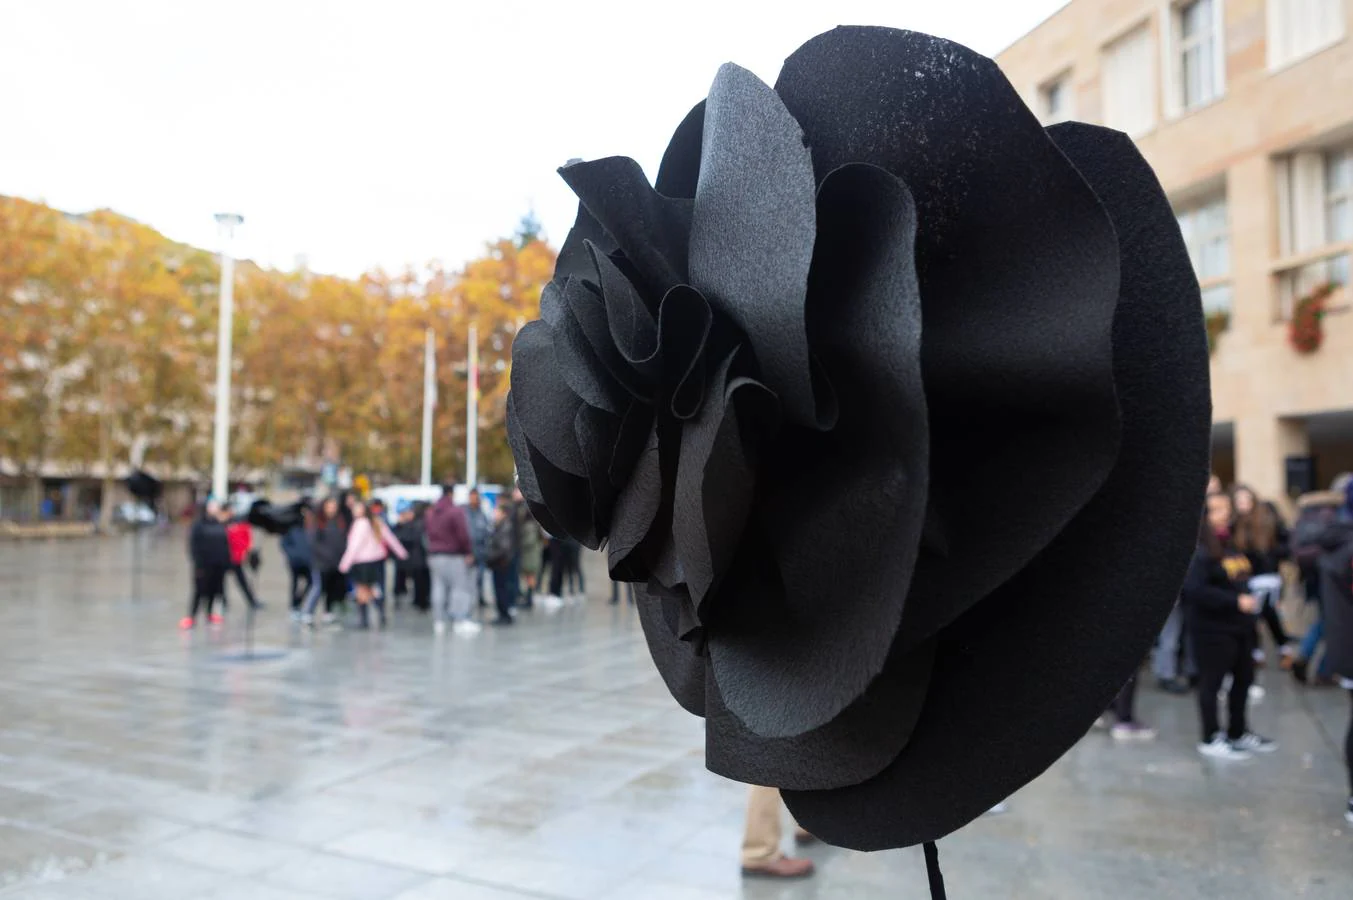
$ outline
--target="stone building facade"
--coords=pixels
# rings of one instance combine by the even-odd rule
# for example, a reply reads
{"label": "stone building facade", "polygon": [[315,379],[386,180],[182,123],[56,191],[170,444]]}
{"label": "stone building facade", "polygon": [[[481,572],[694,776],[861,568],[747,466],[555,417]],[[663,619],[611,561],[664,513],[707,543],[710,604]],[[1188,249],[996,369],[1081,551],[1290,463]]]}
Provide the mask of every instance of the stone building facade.
{"label": "stone building facade", "polygon": [[[1217,330],[1212,360],[1215,471],[1276,498],[1287,493],[1289,458],[1314,457],[1316,486],[1325,487],[1340,472],[1353,470],[1353,296],[1348,286],[1353,239],[1353,0],[1073,0],[996,58],[1027,103],[1046,123],[1076,118],[1130,133],[1158,173],[1180,220],[1198,275],[1211,326]],[[1291,319],[1309,297],[1332,290],[1324,301],[1323,343],[1314,353],[1297,352],[1290,338]]]}

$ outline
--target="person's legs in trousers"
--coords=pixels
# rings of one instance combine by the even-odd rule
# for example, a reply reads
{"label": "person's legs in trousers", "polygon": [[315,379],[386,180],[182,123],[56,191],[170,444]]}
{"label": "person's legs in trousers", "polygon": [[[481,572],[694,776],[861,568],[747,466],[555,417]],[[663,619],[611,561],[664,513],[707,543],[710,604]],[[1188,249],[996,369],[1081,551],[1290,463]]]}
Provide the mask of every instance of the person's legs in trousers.
{"label": "person's legs in trousers", "polygon": [[448,564],[452,558],[443,554],[429,555],[429,569],[431,588],[431,600],[434,623],[440,623],[443,629],[447,616],[448,602],[451,590],[449,569]]}
{"label": "person's legs in trousers", "polygon": [[1177,602],[1161,629],[1153,656],[1152,665],[1153,674],[1162,686],[1177,682],[1181,638],[1183,633],[1184,610]]}
{"label": "person's legs in trousers", "polygon": [[[1351,713],[1345,740],[1345,760],[1350,787],[1348,813],[1349,821],[1353,824],[1353,713]],[[1350,701],[1353,701],[1353,688],[1347,691]]]}
{"label": "person's legs in trousers", "polygon": [[510,582],[511,570],[508,566],[500,569],[492,569],[494,594],[497,613],[495,624],[509,624],[513,622],[511,610],[511,593]]}
{"label": "person's legs in trousers", "polygon": [[1228,635],[1216,634],[1194,634],[1194,641],[1199,669],[1199,678],[1197,693],[1202,731],[1202,742],[1207,744],[1220,729],[1218,710],[1218,695],[1225,675],[1230,669],[1235,648],[1240,642]]}
{"label": "person's legs in trousers", "polygon": [[250,585],[242,564],[237,564],[231,566],[231,571],[245,596],[247,604],[256,609],[261,608],[261,605],[256,598]]}
{"label": "person's legs in trousers", "polygon": [[412,579],[410,570],[404,565],[397,562],[394,567],[394,578],[393,591],[394,605],[396,609],[400,608],[409,592],[409,586]]}
{"label": "person's legs in trousers", "polygon": [[521,560],[520,553],[515,553],[509,566],[507,584],[508,590],[508,606],[509,610],[516,608],[520,594],[520,575],[521,569],[520,564]]}
{"label": "person's legs in trousers", "polygon": [[1255,644],[1255,638],[1238,640],[1231,670],[1232,680],[1228,697],[1228,722],[1227,735],[1230,740],[1238,740],[1248,732],[1247,711],[1249,690],[1255,679],[1255,661],[1252,654]]}
{"label": "person's legs in trousers", "polygon": [[772,877],[800,877],[812,874],[814,867],[812,861],[786,857],[780,849],[782,834],[782,803],[779,791],[771,787],[753,786],[749,789],[746,823],[741,851],[741,865],[744,874]]}
{"label": "person's legs in trousers", "polygon": [[324,591],[324,577],[322,571],[312,567],[310,575],[310,584],[302,605],[302,621],[308,621],[312,619],[320,597]]}
{"label": "person's legs in trousers", "polygon": [[478,628],[477,624],[471,621],[473,611],[477,602],[470,581],[477,569],[475,565],[460,557],[452,557],[448,566],[449,582],[449,605],[452,620],[457,624],[458,629],[463,629],[468,625],[472,631]]}
{"label": "person's legs in trousers", "polygon": [[412,604],[414,608],[425,611],[429,608],[430,598],[430,574],[428,568],[423,567],[411,570],[410,577],[413,586],[412,595]]}

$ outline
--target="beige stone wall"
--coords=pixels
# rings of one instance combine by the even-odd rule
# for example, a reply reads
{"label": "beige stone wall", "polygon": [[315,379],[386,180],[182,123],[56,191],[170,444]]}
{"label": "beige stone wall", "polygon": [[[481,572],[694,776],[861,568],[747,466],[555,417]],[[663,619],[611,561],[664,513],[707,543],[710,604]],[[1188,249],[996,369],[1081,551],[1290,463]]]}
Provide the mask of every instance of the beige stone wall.
{"label": "beige stone wall", "polygon": [[[1272,269],[1279,256],[1274,157],[1305,143],[1353,131],[1353,21],[1346,25],[1344,41],[1273,73],[1266,68],[1266,0],[1225,0],[1226,93],[1219,101],[1170,121],[1164,119],[1161,33],[1170,7],[1164,0],[1075,0],[996,58],[1012,82],[1031,104],[1037,97],[1037,87],[1070,68],[1073,73],[1077,119],[1094,122],[1100,117],[1099,74],[1101,47],[1147,19],[1157,40],[1156,102],[1158,126],[1137,140],[1171,197],[1178,200],[1199,186],[1225,178],[1229,206],[1232,276],[1232,320],[1212,360],[1215,421],[1235,423],[1235,477],[1274,497],[1283,489],[1283,456],[1308,452],[1303,416],[1353,408],[1353,310],[1327,316],[1325,346],[1312,356],[1299,356],[1287,344],[1287,324],[1278,320],[1277,281]],[[1348,306],[1353,300],[1346,288],[1332,299],[1335,306]],[[1349,17],[1353,0],[1345,0],[1345,15]]]}

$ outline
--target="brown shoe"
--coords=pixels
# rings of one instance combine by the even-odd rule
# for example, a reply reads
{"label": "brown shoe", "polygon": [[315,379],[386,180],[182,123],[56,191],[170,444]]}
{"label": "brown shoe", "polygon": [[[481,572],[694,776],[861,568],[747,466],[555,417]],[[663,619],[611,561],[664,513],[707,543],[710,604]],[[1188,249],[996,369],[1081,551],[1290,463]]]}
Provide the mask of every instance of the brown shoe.
{"label": "brown shoe", "polygon": [[751,865],[743,865],[742,870],[743,876],[773,879],[792,879],[808,877],[814,873],[815,867],[813,862],[807,859],[788,857],[781,857],[772,861]]}
{"label": "brown shoe", "polygon": [[809,846],[819,843],[820,839],[805,829],[799,828],[795,830],[794,841],[799,846]]}

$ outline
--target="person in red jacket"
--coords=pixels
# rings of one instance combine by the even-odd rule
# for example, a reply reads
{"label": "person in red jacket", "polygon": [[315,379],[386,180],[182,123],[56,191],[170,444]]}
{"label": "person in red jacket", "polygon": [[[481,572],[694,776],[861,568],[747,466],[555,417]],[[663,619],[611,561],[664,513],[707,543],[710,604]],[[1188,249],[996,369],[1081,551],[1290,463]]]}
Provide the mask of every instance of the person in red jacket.
{"label": "person in red jacket", "polygon": [[[228,522],[226,529],[231,559],[230,571],[234,576],[248,603],[255,610],[261,609],[263,605],[257,599],[248,580],[244,567],[252,548],[252,531],[247,522],[242,520],[230,521],[229,512],[223,511],[223,520]],[[222,600],[224,612],[224,594]]]}

